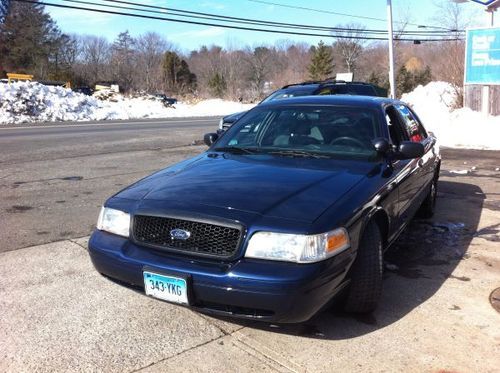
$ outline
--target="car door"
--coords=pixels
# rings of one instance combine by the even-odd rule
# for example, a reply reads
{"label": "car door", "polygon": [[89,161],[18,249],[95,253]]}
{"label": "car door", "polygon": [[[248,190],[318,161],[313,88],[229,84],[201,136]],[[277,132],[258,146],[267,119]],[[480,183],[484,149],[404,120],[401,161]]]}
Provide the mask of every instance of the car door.
{"label": "car door", "polygon": [[[416,211],[416,207],[414,203],[414,195],[420,190],[421,184],[419,180],[419,159],[392,159],[391,164],[395,176],[392,182],[397,189],[398,197],[398,205],[394,222],[393,232],[396,233],[405,226]],[[386,108],[386,116],[390,137],[392,144],[395,148],[399,146],[401,142],[410,140],[407,132],[405,128],[405,122],[399,111],[395,105],[391,105]]]}
{"label": "car door", "polygon": [[434,176],[434,167],[435,155],[433,151],[434,139],[428,136],[428,135],[418,118],[408,106],[404,104],[398,104],[395,106],[403,120],[403,127],[410,141],[414,142],[418,142],[424,145],[425,153],[417,162],[417,168],[415,172],[416,178],[415,188],[419,188],[413,191],[413,203],[416,204],[417,209],[427,194],[429,186]]}

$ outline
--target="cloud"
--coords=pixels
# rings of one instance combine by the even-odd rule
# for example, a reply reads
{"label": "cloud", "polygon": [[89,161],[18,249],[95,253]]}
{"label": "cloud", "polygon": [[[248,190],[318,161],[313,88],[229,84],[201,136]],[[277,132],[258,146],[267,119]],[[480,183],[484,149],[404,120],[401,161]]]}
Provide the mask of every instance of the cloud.
{"label": "cloud", "polygon": [[224,34],[226,30],[222,28],[213,26],[200,30],[196,30],[179,33],[171,35],[171,37],[179,38],[183,37],[198,38],[203,38],[219,36]]}

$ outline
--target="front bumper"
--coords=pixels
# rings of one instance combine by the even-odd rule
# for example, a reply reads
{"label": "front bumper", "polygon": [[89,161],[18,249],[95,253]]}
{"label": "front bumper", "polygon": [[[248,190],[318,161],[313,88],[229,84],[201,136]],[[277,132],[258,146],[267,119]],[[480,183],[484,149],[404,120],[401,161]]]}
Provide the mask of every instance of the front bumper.
{"label": "front bumper", "polygon": [[299,264],[258,260],[243,258],[230,263],[209,259],[205,259],[169,254],[136,245],[128,239],[104,232],[96,230],[89,241],[89,253],[96,270],[105,276],[131,287],[144,291],[143,272],[145,268],[164,274],[189,278],[190,306],[204,312],[222,315],[284,323],[294,323],[308,320],[330,301],[337,291],[343,287],[346,273],[355,258],[352,251],[348,250],[323,262],[308,264]]}

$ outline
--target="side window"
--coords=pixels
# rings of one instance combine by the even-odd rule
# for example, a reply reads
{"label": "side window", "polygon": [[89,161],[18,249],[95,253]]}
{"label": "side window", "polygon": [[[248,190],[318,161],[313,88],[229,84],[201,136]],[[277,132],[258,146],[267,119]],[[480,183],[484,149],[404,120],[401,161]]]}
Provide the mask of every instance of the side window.
{"label": "side window", "polygon": [[239,129],[239,133],[235,135],[228,145],[230,146],[239,145],[250,145],[255,143],[260,130],[268,120],[269,115],[266,111],[255,113],[252,117],[248,118],[246,125]]}
{"label": "side window", "polygon": [[428,138],[428,134],[424,126],[423,125],[421,120],[415,112],[409,106],[408,109],[415,121],[418,123],[420,130],[423,134],[424,138]]}
{"label": "side window", "polygon": [[412,112],[404,105],[401,104],[396,106],[396,108],[402,117],[404,121],[404,128],[408,135],[410,141],[415,142],[420,142],[427,138],[427,134]]}
{"label": "side window", "polygon": [[408,141],[409,139],[407,134],[405,130],[403,130],[404,125],[400,116],[397,111],[392,105],[386,109],[386,119],[389,130],[390,137],[393,144],[397,146],[403,141]]}
{"label": "side window", "polygon": [[331,88],[326,87],[324,88],[323,88],[316,93],[318,95],[331,95],[332,93],[332,92]]}

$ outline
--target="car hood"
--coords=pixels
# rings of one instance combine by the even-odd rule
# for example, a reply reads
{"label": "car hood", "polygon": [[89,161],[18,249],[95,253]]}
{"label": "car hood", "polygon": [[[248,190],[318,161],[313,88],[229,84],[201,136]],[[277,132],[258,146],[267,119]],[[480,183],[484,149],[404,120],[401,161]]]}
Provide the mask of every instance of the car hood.
{"label": "car hood", "polygon": [[[374,169],[375,164],[367,162],[342,161],[327,159],[312,159],[281,157],[265,155],[238,155],[218,153],[205,153],[200,156],[154,174],[119,192],[115,197],[139,201],[138,208],[143,203],[148,205],[169,206],[169,202],[177,207],[180,202],[190,206],[189,210],[196,214],[196,206],[210,206],[232,210],[237,210],[272,217],[312,222],[316,219],[329,207],[345,195]],[[152,201],[162,201],[156,204]]]}
{"label": "car hood", "polygon": [[223,117],[223,122],[226,123],[233,123],[240,119],[243,115],[247,113],[247,111],[242,111],[244,112],[240,112],[228,115]]}

